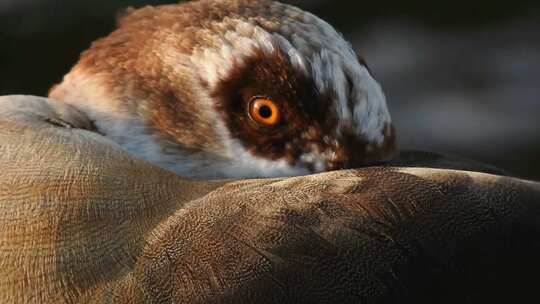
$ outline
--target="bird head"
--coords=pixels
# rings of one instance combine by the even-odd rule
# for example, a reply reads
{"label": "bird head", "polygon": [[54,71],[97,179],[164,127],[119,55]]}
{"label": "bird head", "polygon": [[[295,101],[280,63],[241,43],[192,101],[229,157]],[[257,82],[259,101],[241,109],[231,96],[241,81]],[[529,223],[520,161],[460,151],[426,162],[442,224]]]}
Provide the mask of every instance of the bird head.
{"label": "bird head", "polygon": [[101,133],[116,142],[132,154],[188,177],[197,178],[222,178],[291,176],[364,166],[384,161],[392,157],[395,150],[395,135],[384,94],[362,58],[356,55],[350,44],[330,25],[314,15],[293,6],[266,0],[202,0],[194,2],[128,10],[119,20],[118,29],[106,37],[94,42],[63,81],[51,90],[50,97],[72,104],[87,114]]}

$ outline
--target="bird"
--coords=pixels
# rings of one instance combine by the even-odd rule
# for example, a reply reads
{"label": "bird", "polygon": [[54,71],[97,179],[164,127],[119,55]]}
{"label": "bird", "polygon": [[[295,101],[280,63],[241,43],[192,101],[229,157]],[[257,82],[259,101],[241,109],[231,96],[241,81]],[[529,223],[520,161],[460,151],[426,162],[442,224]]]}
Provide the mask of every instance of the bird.
{"label": "bird", "polygon": [[482,166],[426,153],[406,153],[382,166],[354,169],[358,165],[384,162],[395,154],[395,134],[383,94],[364,61],[357,58],[348,44],[325,22],[292,6],[261,0],[205,0],[126,11],[120,19],[118,30],[93,45],[60,84],[52,89],[49,97],[23,96],[0,96],[0,303],[489,303],[528,302],[535,298],[540,249],[540,183],[482,172]]}
{"label": "bird", "polygon": [[396,135],[383,91],[372,75],[364,59],[356,54],[349,42],[329,24],[318,17],[293,6],[266,0],[202,0],[187,3],[128,9],[120,15],[117,29],[108,36],[93,43],[63,80],[50,90],[50,98],[68,103],[89,116],[98,132],[118,143],[131,154],[187,177],[203,179],[276,177],[301,175],[378,164],[393,158],[396,152]]}
{"label": "bird", "polygon": [[235,180],[202,180],[186,178],[129,154],[121,146],[93,130],[91,120],[78,110],[63,102],[32,96],[0,96],[0,283],[0,303],[364,303],[488,303],[537,302],[537,275],[540,270],[540,183],[478,172],[422,167],[374,167],[336,171],[297,177]]}

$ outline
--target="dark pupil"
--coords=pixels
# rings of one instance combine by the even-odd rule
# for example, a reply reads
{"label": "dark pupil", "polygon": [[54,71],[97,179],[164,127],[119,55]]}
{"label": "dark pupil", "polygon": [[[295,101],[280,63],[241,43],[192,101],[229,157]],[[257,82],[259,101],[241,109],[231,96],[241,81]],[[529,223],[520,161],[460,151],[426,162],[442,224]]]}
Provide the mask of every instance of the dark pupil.
{"label": "dark pupil", "polygon": [[262,106],[259,110],[259,112],[260,116],[266,119],[270,118],[272,115],[272,109],[270,107],[266,106]]}

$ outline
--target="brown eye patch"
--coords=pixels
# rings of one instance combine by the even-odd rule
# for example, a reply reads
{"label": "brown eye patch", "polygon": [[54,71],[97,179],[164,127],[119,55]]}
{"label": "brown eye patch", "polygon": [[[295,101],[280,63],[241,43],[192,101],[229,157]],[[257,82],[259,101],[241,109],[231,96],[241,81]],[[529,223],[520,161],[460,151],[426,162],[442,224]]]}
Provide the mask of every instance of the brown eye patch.
{"label": "brown eye patch", "polygon": [[[243,146],[255,155],[270,159],[286,158],[292,162],[312,144],[302,140],[302,134],[308,129],[321,129],[320,123],[328,117],[331,121],[332,114],[327,111],[330,101],[319,94],[315,87],[314,82],[306,75],[294,69],[289,60],[288,56],[277,50],[272,54],[257,52],[238,67],[224,80],[218,85],[212,95],[218,101],[216,105],[218,111],[224,119],[232,137],[240,140]],[[327,126],[330,131],[333,126]]]}

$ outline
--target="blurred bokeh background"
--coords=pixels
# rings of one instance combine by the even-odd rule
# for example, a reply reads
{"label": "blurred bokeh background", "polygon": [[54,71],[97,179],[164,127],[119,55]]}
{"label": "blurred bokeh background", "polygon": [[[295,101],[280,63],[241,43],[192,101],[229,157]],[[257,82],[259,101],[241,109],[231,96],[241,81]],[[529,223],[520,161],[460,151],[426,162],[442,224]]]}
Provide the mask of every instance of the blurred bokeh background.
{"label": "blurred bokeh background", "polygon": [[[294,0],[288,1],[316,13],[337,27],[366,59],[385,90],[399,134],[400,146],[410,148],[442,152],[474,159],[494,164],[522,177],[540,179],[540,0],[526,1],[474,0],[470,1],[440,0],[436,1],[416,0],[386,2],[376,1]],[[148,4],[172,3],[173,1],[151,0],[0,0],[0,94],[29,94],[46,95],[48,88],[60,79],[91,41],[106,34],[114,28],[116,13],[122,8],[129,6],[139,7]]]}

